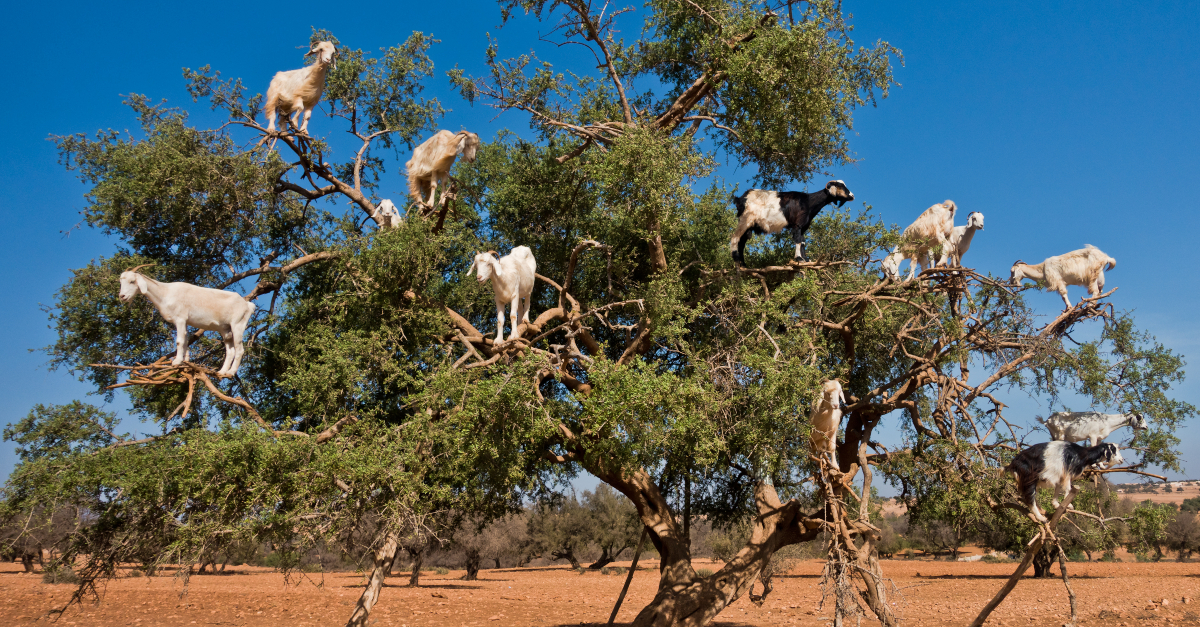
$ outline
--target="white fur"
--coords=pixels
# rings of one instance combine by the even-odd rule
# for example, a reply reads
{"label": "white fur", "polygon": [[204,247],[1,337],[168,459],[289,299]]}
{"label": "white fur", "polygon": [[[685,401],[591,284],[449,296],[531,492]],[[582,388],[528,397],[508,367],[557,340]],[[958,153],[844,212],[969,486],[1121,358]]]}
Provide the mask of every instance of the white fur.
{"label": "white fur", "polygon": [[1048,291],[1057,291],[1062,298],[1066,307],[1071,307],[1067,294],[1066,285],[1087,286],[1090,297],[1096,297],[1102,292],[1105,282],[1104,271],[1114,269],[1116,265],[1115,260],[1090,244],[1083,249],[1048,258],[1040,264],[1032,265],[1018,261],[1011,268],[1011,283],[1017,285],[1025,278],[1036,280],[1045,280]]}
{"label": "white fur", "polygon": [[951,251],[950,265],[962,267],[962,258],[969,249],[976,231],[984,229],[984,215],[979,212],[971,212],[968,217],[968,223],[963,226],[957,226],[953,228],[950,240],[952,252]]}
{"label": "white fur", "polygon": [[883,262],[883,268],[887,275],[894,278],[899,275],[899,264],[906,259],[912,260],[908,279],[912,279],[916,272],[916,264],[920,264],[923,270],[930,267],[930,253],[936,248],[940,248],[940,256],[935,265],[945,265],[950,257],[953,249],[951,238],[954,227],[953,222],[957,207],[953,200],[946,200],[925,210],[903,233],[901,242]]}
{"label": "white fur", "polygon": [[[410,194],[415,201],[432,207],[439,181],[445,180],[457,156],[461,154],[468,162],[474,162],[479,142],[478,135],[465,131],[453,133],[443,129],[421,144],[415,149],[412,158],[405,164]],[[429,201],[424,201],[427,192]]]}
{"label": "white fur", "polygon": [[506,304],[511,306],[512,330],[508,340],[519,338],[518,328],[521,323],[529,323],[529,314],[530,300],[535,279],[536,262],[530,249],[525,246],[517,246],[507,255],[498,259],[490,252],[477,254],[468,273],[476,270],[479,282],[486,282],[490,277],[494,289],[497,314],[497,344],[504,341],[504,311]]}
{"label": "white fur", "polygon": [[126,271],[121,274],[119,297],[122,301],[129,302],[139,293],[144,294],[154,305],[165,320],[176,327],[177,354],[171,365],[178,365],[189,360],[190,356],[186,342],[188,326],[219,332],[226,347],[225,359],[218,376],[235,376],[244,352],[242,343],[244,332],[255,309],[255,305],[234,292],[202,287],[182,282],[161,283],[134,271]]}
{"label": "white fur", "polygon": [[378,222],[381,229],[392,228],[397,228],[403,220],[395,206],[390,199],[383,199],[376,208],[374,216],[378,218]]}
{"label": "white fur", "polygon": [[832,457],[835,450],[836,437],[842,416],[841,406],[845,404],[844,394],[840,382],[836,380],[828,380],[822,384],[820,396],[814,404],[810,416],[811,431],[810,438],[810,449],[813,454],[827,453]]}
{"label": "white fur", "polygon": [[1038,417],[1038,421],[1045,425],[1053,440],[1072,442],[1087,440],[1093,447],[1118,428],[1129,426],[1135,430],[1143,430],[1148,428],[1143,416],[1137,413],[1123,414],[1104,414],[1096,412],[1058,412],[1043,420]]}
{"label": "white fur", "polygon": [[[267,93],[264,112],[268,122],[268,131],[275,131],[276,111],[285,115],[291,113],[292,125],[298,127],[299,133],[307,133],[307,126],[313,110],[319,101],[325,84],[327,70],[333,63],[335,48],[332,43],[327,41],[314,44],[308,54],[318,54],[316,62],[306,67],[295,70],[278,72],[271,81]],[[299,117],[303,113],[303,124],[299,124]]]}

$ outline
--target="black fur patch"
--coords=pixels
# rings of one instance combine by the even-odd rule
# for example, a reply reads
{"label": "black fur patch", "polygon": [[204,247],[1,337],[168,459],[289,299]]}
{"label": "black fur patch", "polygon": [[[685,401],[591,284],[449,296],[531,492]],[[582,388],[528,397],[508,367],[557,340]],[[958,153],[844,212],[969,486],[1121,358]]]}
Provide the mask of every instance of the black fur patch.
{"label": "black fur patch", "polygon": [[[1062,469],[1064,474],[1069,474],[1073,480],[1079,477],[1085,469],[1095,464],[1110,462],[1118,452],[1118,447],[1111,443],[1102,443],[1094,447],[1085,447],[1071,442],[1047,442],[1034,445],[1021,451],[1004,470],[1017,474],[1018,492],[1027,506],[1032,506],[1035,498],[1038,482],[1056,473],[1048,473],[1048,464],[1058,464]],[[1056,459],[1046,460],[1047,447],[1061,444],[1061,455]]]}

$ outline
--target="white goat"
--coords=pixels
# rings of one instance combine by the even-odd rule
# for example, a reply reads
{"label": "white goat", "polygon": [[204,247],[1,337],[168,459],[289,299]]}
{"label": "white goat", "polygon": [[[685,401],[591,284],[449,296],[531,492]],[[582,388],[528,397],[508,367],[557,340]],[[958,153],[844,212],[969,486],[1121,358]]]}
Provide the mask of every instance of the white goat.
{"label": "white goat", "polygon": [[[311,65],[300,69],[278,72],[271,81],[267,93],[264,112],[268,122],[268,132],[275,131],[276,111],[287,116],[290,112],[293,126],[297,127],[300,133],[307,133],[307,126],[313,110],[319,101],[324,89],[327,71],[334,63],[335,47],[331,42],[325,41],[314,44],[306,55],[317,54],[317,60]],[[303,113],[303,124],[299,124],[299,117]]]}
{"label": "white goat", "polygon": [[1049,257],[1040,264],[1030,265],[1019,260],[1011,267],[1011,283],[1016,286],[1025,278],[1036,280],[1045,280],[1048,291],[1057,291],[1062,298],[1066,307],[1070,308],[1071,304],[1068,298],[1066,285],[1087,286],[1090,297],[1096,297],[1102,292],[1105,282],[1104,271],[1116,268],[1115,260],[1090,244],[1084,248],[1057,256]]}
{"label": "white goat", "polygon": [[395,206],[390,199],[384,199],[377,206],[373,217],[377,217],[380,229],[397,228],[403,220]]}
{"label": "white goat", "polygon": [[962,267],[962,258],[969,249],[976,230],[984,230],[984,215],[979,212],[971,212],[968,216],[968,223],[964,226],[957,226],[953,228],[950,240],[952,250],[949,264]]}
{"label": "white goat", "polygon": [[255,309],[255,305],[234,292],[202,287],[182,282],[164,283],[156,281],[136,272],[142,265],[121,273],[119,299],[128,303],[139,293],[145,294],[166,321],[176,326],[176,357],[171,363],[176,366],[191,359],[187,341],[187,326],[216,331],[222,336],[226,350],[224,363],[217,375],[224,377],[236,375],[244,352],[242,341],[248,323]]}
{"label": "white goat", "polygon": [[835,449],[836,438],[842,415],[842,409],[845,405],[844,395],[840,382],[836,380],[828,380],[822,384],[820,396],[814,404],[810,416],[811,431],[810,436],[810,449],[813,454],[818,456],[827,452],[832,460]]}
{"label": "white goat", "polygon": [[1135,431],[1149,429],[1144,417],[1141,413],[1117,414],[1104,414],[1096,412],[1056,412],[1046,419],[1035,418],[1045,426],[1051,435],[1052,440],[1074,442],[1087,439],[1093,447],[1118,428],[1129,426]]}
{"label": "white goat", "polygon": [[952,254],[951,239],[954,227],[953,221],[957,207],[951,199],[927,208],[903,233],[902,241],[883,262],[883,269],[887,275],[894,278],[899,275],[899,264],[906,259],[912,260],[908,280],[914,277],[918,262],[923,270],[930,267],[930,254],[934,248],[940,248],[940,256],[935,265],[945,265]]}
{"label": "white goat", "polygon": [[[469,162],[474,162],[480,141],[478,135],[465,131],[453,133],[443,129],[421,144],[414,150],[413,157],[405,163],[410,193],[417,202],[432,207],[438,183],[448,177],[450,169],[459,153]],[[428,192],[428,203],[424,200]]]}
{"label": "white goat", "polygon": [[476,254],[468,274],[475,270],[481,283],[491,279],[494,291],[497,314],[497,343],[504,342],[504,310],[506,305],[511,305],[511,318],[512,328],[509,341],[519,337],[518,328],[520,324],[529,322],[529,310],[531,296],[535,279],[536,263],[531,250],[525,246],[517,246],[508,255],[496,259],[494,251]]}

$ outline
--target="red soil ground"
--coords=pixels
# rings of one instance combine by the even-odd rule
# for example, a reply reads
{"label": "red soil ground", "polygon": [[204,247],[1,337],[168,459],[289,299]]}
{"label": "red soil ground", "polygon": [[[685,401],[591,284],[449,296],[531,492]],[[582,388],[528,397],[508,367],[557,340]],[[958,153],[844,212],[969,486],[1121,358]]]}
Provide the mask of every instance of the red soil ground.
{"label": "red soil ground", "polygon": [[[351,573],[316,574],[288,583],[281,574],[263,568],[237,567],[231,574],[192,576],[187,595],[181,598],[182,584],[172,576],[120,578],[109,583],[101,603],[72,607],[56,624],[146,627],[164,625],[296,626],[341,625],[348,618],[361,590],[362,576]],[[420,588],[406,588],[407,576],[390,577],[372,617],[374,626],[391,627],[526,625],[538,627],[604,625],[625,577],[591,572],[580,575],[563,567],[481,570],[479,582],[460,581],[461,571],[442,576],[424,574]],[[1068,567],[1079,602],[1081,625],[1128,626],[1147,624],[1200,624],[1200,563],[1071,563]],[[997,564],[886,560],[882,566],[899,590],[895,597],[897,612],[908,625],[967,625],[1015,568],[1015,564]],[[775,590],[761,609],[743,597],[720,614],[716,626],[831,625],[832,612],[819,607],[821,560],[804,561],[776,583]],[[62,606],[74,589],[72,585],[42,583],[40,574],[22,575],[19,564],[0,564],[0,625],[28,625],[45,618],[49,610]],[[1060,579],[1023,580],[989,620],[988,625],[1064,625],[1069,617],[1068,599]],[[628,623],[655,592],[656,564],[652,561],[637,572],[617,623]],[[696,567],[716,567],[701,561]]]}

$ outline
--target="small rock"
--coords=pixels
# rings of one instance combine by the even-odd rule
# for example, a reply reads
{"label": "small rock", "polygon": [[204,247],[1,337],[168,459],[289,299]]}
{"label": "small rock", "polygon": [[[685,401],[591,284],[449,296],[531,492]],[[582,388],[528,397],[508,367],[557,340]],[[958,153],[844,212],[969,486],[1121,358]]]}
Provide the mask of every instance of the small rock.
{"label": "small rock", "polygon": [[1190,597],[1183,597],[1181,602],[1185,604],[1187,604],[1191,602],[1191,601]]}
{"label": "small rock", "polygon": [[1170,600],[1166,598],[1162,598],[1161,605],[1165,607],[1169,605],[1170,604]]}
{"label": "small rock", "polygon": [[488,618],[489,621],[499,621],[501,617],[500,615],[495,615],[493,616]]}
{"label": "small rock", "polygon": [[446,599],[448,598],[447,595],[441,592],[433,592],[431,595],[432,597]]}

